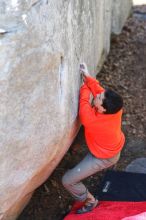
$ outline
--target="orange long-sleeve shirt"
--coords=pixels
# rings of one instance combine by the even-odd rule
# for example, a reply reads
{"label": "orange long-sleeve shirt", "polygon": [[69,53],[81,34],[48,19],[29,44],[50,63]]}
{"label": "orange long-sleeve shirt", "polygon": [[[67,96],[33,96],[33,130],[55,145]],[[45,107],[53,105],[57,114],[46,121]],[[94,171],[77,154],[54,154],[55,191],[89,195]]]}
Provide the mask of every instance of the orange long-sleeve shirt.
{"label": "orange long-sleeve shirt", "polygon": [[82,123],[85,129],[85,136],[88,147],[91,152],[95,157],[100,158],[110,158],[114,156],[119,152],[120,152],[124,144],[125,140],[124,134],[121,130],[121,124],[122,110],[114,114],[106,114],[98,113],[94,106],[92,107],[89,100],[90,100],[90,94],[92,93],[94,97],[98,94],[104,91],[104,88],[102,88],[97,80],[91,77],[87,77],[86,80],[85,84],[81,87],[80,92],[79,114],[81,123]]}

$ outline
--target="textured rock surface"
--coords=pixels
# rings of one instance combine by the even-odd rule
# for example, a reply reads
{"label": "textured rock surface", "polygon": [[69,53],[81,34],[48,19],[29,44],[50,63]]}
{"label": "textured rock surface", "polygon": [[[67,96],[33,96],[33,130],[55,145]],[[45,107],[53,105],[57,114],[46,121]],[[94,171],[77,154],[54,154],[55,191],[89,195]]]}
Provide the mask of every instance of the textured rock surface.
{"label": "textured rock surface", "polygon": [[[130,7],[130,0],[126,0],[128,9],[122,18],[120,13],[112,14],[114,2],[118,5],[117,1],[109,0],[77,1],[55,0],[6,0],[8,1],[0,0],[0,103],[0,192],[0,219],[7,220],[15,219],[28,201],[34,189],[40,185],[48,177],[65,153],[70,145],[79,127],[78,121],[76,120],[78,108],[78,97],[81,80],[78,71],[79,63],[84,60],[88,64],[90,72],[95,72],[97,64],[99,68],[110,49],[110,37],[113,20],[123,19],[113,30],[115,32],[120,29],[124,23]],[[117,9],[123,12],[126,4]]]}
{"label": "textured rock surface", "polygon": [[132,1],[122,0],[124,1],[114,0],[113,1],[113,11],[112,28],[112,32],[116,34],[119,34],[121,31],[123,26],[126,19],[129,15],[129,10],[132,6]]}
{"label": "textured rock surface", "polygon": [[138,173],[145,173],[146,175],[146,158],[138,158],[134,160],[126,167],[125,171],[129,172]]}

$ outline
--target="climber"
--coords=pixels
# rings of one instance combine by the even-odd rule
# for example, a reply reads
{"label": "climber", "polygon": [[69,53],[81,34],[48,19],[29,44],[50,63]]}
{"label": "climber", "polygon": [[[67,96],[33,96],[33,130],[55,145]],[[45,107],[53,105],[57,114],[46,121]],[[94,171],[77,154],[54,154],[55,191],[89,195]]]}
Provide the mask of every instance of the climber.
{"label": "climber", "polygon": [[[82,75],[83,80],[83,84],[80,89],[79,110],[79,115],[81,123],[84,127],[85,133],[85,137],[89,151],[85,158],[78,164],[72,169],[67,171],[63,177],[62,182],[64,186],[71,194],[75,200],[82,201],[84,205],[79,209],[78,209],[76,213],[79,214],[85,213],[93,210],[97,206],[99,202],[97,198],[92,195],[81,181],[82,180],[98,172],[115,164],[119,159],[121,151],[124,145],[125,139],[123,132],[121,130],[121,122],[123,102],[122,97],[118,94],[110,89],[104,89],[95,78],[91,77],[88,71],[87,67],[85,63],[80,64],[80,72]],[[93,106],[91,105],[90,98],[91,94],[93,97]]]}

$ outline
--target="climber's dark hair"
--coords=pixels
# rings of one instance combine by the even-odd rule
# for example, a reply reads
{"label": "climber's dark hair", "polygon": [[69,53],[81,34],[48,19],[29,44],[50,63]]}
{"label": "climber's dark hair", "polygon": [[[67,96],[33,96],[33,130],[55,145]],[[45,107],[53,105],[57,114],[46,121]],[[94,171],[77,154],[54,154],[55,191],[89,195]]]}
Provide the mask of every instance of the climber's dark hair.
{"label": "climber's dark hair", "polygon": [[114,114],[118,112],[123,106],[123,100],[121,96],[112,90],[110,89],[106,89],[108,90],[105,90],[103,103],[102,106],[107,110],[103,113],[106,114]]}

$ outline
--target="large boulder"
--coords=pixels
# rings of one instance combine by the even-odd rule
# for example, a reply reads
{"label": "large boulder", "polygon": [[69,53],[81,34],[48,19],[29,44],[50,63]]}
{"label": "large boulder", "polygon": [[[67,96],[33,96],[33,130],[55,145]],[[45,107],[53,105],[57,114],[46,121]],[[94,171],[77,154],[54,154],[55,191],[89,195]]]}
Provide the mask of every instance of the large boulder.
{"label": "large boulder", "polygon": [[132,1],[122,0],[124,1],[120,0],[113,0],[113,10],[112,17],[113,15],[112,20],[112,32],[116,34],[119,34],[120,33],[125,22],[125,21],[130,14],[130,10],[128,9],[131,9],[132,5]]}
{"label": "large boulder", "polygon": [[[16,218],[29,200],[34,190],[46,180],[67,151],[77,133],[79,126],[79,121],[77,120],[78,108],[78,99],[81,80],[79,73],[79,63],[83,61],[87,62],[90,71],[94,76],[98,66],[99,69],[110,48],[110,38],[113,19],[113,7],[119,1],[107,0],[88,0],[84,1],[78,0],[73,1],[59,0],[6,0],[0,0],[0,104],[0,186],[0,220],[12,220]],[[128,13],[130,10],[130,0],[126,0]],[[122,22],[123,25],[127,17],[124,16]],[[119,13],[118,12],[114,19],[118,19]],[[120,12],[123,9],[121,4],[121,8],[117,7]]]}

